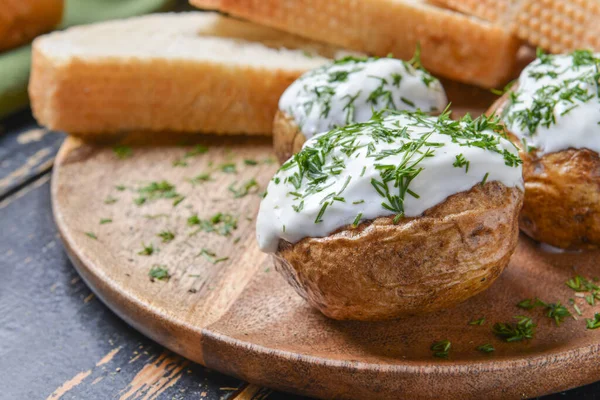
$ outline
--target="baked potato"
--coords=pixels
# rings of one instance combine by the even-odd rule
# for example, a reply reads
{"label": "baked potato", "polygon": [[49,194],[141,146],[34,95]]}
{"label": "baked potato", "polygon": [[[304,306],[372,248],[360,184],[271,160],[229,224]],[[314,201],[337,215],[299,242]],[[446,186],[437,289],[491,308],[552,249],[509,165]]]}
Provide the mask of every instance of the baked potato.
{"label": "baked potato", "polygon": [[486,116],[474,120],[467,116],[458,122],[451,120],[446,112],[439,117],[431,117],[421,113],[399,112],[386,117],[376,113],[370,121],[335,129],[309,139],[301,151],[283,165],[270,182],[257,219],[257,240],[262,250],[273,254],[275,267],[307,302],[330,318],[342,320],[380,320],[433,311],[453,306],[489,287],[507,265],[518,241],[518,216],[523,196],[521,163],[514,145],[496,132],[502,128]]}
{"label": "baked potato", "polygon": [[417,59],[409,62],[391,58],[365,58],[347,57],[306,73],[299,78],[284,92],[279,102],[279,109],[275,117],[273,127],[273,136],[275,153],[281,164],[300,150],[304,142],[316,134],[356,122],[366,122],[374,112],[386,109],[399,110],[421,110],[427,113],[438,114],[447,106],[447,98],[441,83],[421,67]]}
{"label": "baked potato", "polygon": [[520,226],[525,233],[534,239],[559,248],[573,250],[598,248],[600,244],[600,145],[600,111],[597,84],[597,68],[600,58],[588,51],[577,51],[571,54],[554,56],[542,54],[524,70],[516,84],[492,106],[488,113],[499,115],[513,140],[520,150],[523,166],[525,189],[524,205],[520,217]]}

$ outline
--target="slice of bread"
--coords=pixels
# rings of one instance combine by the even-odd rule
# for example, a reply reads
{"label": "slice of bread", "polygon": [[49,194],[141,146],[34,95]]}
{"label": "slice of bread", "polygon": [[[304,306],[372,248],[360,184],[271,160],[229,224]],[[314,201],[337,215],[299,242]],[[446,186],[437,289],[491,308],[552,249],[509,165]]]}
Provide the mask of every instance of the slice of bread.
{"label": "slice of bread", "polygon": [[554,53],[563,53],[582,48],[600,51],[600,29],[597,22],[600,18],[600,1],[596,0],[444,0],[429,0],[437,4],[505,26],[519,37],[532,45],[537,46]]}
{"label": "slice of bread", "polygon": [[62,18],[63,10],[63,0],[3,0],[0,5],[0,52],[27,43],[40,34],[50,30],[59,24]]}
{"label": "slice of bread", "polygon": [[348,54],[336,48],[275,30],[211,13],[193,12],[177,14],[157,14],[72,28],[40,37],[33,44],[32,72],[29,89],[33,113],[39,122],[51,129],[82,135],[96,135],[132,131],[170,131],[239,134],[270,134],[280,95],[303,72],[328,62],[330,58]]}
{"label": "slice of bread", "polygon": [[287,31],[309,38],[324,40],[330,43],[379,56],[385,56],[390,53],[401,59],[410,59],[419,43],[422,49],[422,65],[434,74],[460,81],[486,87],[500,87],[513,74],[520,41],[506,30],[494,24],[459,13],[431,5],[422,0],[363,0],[359,1],[333,0],[190,0],[193,5],[201,8],[216,9],[251,21]]}

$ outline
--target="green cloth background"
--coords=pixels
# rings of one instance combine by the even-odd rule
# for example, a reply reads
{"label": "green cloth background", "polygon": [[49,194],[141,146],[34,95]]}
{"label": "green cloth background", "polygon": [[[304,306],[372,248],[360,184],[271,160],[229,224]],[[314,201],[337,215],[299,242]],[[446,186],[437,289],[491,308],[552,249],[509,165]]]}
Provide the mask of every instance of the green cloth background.
{"label": "green cloth background", "polygon": [[[65,0],[65,9],[62,23],[59,28],[63,28],[105,20],[129,17],[159,11],[166,11],[172,8],[176,2],[175,0]],[[0,54],[0,118],[25,107],[28,105],[27,86],[30,72],[31,54],[31,45],[26,45]]]}

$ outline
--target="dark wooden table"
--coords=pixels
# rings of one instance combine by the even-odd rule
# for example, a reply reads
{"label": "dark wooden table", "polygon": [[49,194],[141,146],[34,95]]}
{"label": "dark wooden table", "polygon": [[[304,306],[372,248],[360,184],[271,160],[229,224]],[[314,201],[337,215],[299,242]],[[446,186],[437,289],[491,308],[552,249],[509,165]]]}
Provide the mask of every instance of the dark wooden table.
{"label": "dark wooden table", "polygon": [[[215,372],[193,363],[165,349],[128,326],[101,303],[80,278],[65,254],[52,218],[49,185],[53,159],[65,137],[62,133],[49,132],[36,125],[29,112],[22,112],[0,122],[0,399],[156,399],[295,399],[300,397],[270,391]],[[600,383],[549,396],[544,399],[600,399]]]}

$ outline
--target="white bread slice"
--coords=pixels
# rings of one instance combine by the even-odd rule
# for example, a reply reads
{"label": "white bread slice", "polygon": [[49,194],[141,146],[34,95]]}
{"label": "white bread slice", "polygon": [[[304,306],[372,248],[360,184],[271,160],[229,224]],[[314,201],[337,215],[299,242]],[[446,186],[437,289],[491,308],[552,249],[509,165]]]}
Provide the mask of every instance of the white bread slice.
{"label": "white bread slice", "polygon": [[62,0],[3,0],[0,4],[0,52],[28,42],[40,34],[49,31],[60,23],[62,17],[64,4]]}
{"label": "white bread slice", "polygon": [[336,45],[380,56],[391,53],[397,58],[410,59],[418,43],[422,46],[422,65],[435,74],[456,80],[485,87],[500,87],[514,72],[516,56],[520,42],[515,36],[499,26],[462,14],[428,4],[422,0],[228,0],[190,0],[193,5],[201,8],[216,9],[251,21],[291,32],[308,38],[324,40]]}
{"label": "white bread slice", "polygon": [[497,23],[508,28],[520,38],[530,44],[544,49],[553,53],[562,53],[584,48],[600,51],[600,29],[597,24],[600,17],[600,1],[595,0],[449,0],[429,0],[442,6]]}
{"label": "white bread slice", "polygon": [[329,57],[347,54],[338,49],[289,34],[211,13],[192,12],[177,14],[157,14],[72,28],[62,32],[55,32],[36,39],[33,45],[32,72],[29,89],[33,113],[40,123],[52,129],[80,135],[97,135],[130,131],[171,131],[239,134],[271,134],[273,120],[280,95],[302,73],[329,61]]}

